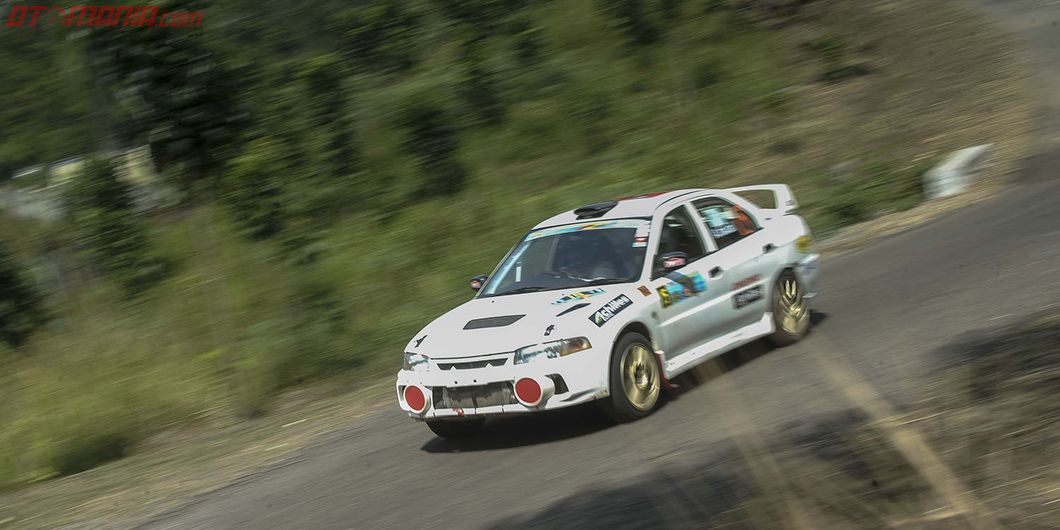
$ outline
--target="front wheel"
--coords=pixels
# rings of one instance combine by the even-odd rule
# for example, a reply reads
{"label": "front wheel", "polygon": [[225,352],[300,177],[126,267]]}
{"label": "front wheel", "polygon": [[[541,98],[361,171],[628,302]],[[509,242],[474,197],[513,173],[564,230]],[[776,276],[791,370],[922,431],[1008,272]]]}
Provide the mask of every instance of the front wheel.
{"label": "front wheel", "polygon": [[770,341],[778,346],[786,346],[794,343],[801,339],[808,331],[810,324],[810,311],[809,306],[805,298],[803,289],[797,278],[791,270],[785,270],[778,279],[772,293],[772,312],[775,330],[769,337]]}
{"label": "front wheel", "polygon": [[473,419],[450,420],[426,420],[427,427],[438,436],[445,438],[467,438],[479,433],[485,422],[485,418],[471,418]]}
{"label": "front wheel", "polygon": [[610,396],[601,402],[605,412],[617,422],[627,422],[649,415],[655,408],[659,400],[661,384],[661,374],[659,366],[652,351],[650,341],[640,333],[628,333],[617,342],[612,354],[609,373]]}

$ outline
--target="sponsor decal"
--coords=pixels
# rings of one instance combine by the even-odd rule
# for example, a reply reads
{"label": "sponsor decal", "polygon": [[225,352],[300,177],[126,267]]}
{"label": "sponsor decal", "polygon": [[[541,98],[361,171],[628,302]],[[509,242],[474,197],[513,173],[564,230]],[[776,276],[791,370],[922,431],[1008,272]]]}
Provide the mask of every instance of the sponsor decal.
{"label": "sponsor decal", "polygon": [[796,241],[796,251],[800,253],[809,253],[812,247],[812,238],[809,236],[800,236]]}
{"label": "sponsor decal", "polygon": [[415,340],[415,347],[419,347],[422,342],[423,342],[427,335],[425,335]]}
{"label": "sponsor decal", "polygon": [[[618,219],[605,221],[586,222],[569,225],[540,229],[528,235],[526,240],[534,240],[543,237],[553,236],[562,234],[592,230],[619,228],[633,228],[638,230],[637,235],[646,235],[649,221],[638,219]],[[645,233],[639,233],[642,229]]]}
{"label": "sponsor decal", "polygon": [[622,294],[606,304],[593,314],[589,316],[590,320],[600,328],[621,311],[632,304],[632,300],[624,294]]}
{"label": "sponsor decal", "polygon": [[665,308],[682,301],[707,290],[707,285],[701,274],[697,273],[690,276],[685,276],[678,273],[672,273],[666,277],[672,281],[657,288],[662,306]]}
{"label": "sponsor decal", "polygon": [[551,304],[554,305],[558,305],[577,300],[582,300],[601,294],[602,294],[606,291],[602,288],[598,288],[590,290],[581,291],[565,295]]}
{"label": "sponsor decal", "polygon": [[550,336],[550,335],[555,328],[555,326],[550,324],[546,329],[544,333],[544,336]]}
{"label": "sponsor decal", "polygon": [[761,280],[761,276],[757,274],[748,277],[743,279],[732,284],[731,290],[735,291],[744,288]]}
{"label": "sponsor decal", "polygon": [[740,309],[750,304],[759,300],[763,297],[763,289],[761,285],[759,285],[745,290],[738,292],[733,295],[733,301],[735,309]]}
{"label": "sponsor decal", "polygon": [[730,222],[721,226],[717,228],[711,228],[710,232],[713,238],[722,238],[737,232],[737,228],[734,224]]}
{"label": "sponsor decal", "polygon": [[634,241],[632,245],[634,248],[643,247],[647,247],[650,226],[647,222],[637,227],[635,234]]}
{"label": "sponsor decal", "polygon": [[674,256],[672,257],[664,258],[662,264],[663,268],[668,269],[673,269],[680,268],[686,265],[687,261],[686,258],[678,256]]}
{"label": "sponsor decal", "polygon": [[647,297],[651,295],[651,291],[650,290],[647,286],[641,285],[642,286],[638,286],[638,290],[643,296]]}

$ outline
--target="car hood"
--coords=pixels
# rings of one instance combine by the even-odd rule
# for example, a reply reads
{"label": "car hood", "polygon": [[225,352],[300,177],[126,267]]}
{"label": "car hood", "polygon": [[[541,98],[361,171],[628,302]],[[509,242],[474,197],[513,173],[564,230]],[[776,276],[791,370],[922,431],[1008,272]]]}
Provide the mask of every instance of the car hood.
{"label": "car hood", "polygon": [[424,354],[432,358],[442,359],[510,352],[522,347],[548,341],[587,335],[598,329],[591,319],[594,313],[607,303],[624,294],[635,300],[633,294],[637,289],[631,284],[622,284],[472,299],[437,318],[415,335],[404,351]]}

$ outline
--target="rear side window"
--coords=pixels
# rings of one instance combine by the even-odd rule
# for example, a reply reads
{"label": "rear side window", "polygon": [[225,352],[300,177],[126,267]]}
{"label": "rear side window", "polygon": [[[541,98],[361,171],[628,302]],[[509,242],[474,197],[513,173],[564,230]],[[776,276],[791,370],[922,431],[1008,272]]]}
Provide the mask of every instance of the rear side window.
{"label": "rear side window", "polygon": [[[656,254],[656,262],[662,255],[673,252],[682,252],[686,254],[690,263],[699,259],[706,255],[706,248],[693,219],[685,207],[681,206],[668,213],[664,218],[660,235],[660,241],[658,250]],[[659,269],[656,269],[655,278],[659,276]],[[660,264],[656,263],[656,268]]]}
{"label": "rear side window", "polygon": [[694,205],[709,233],[716,243],[720,250],[756,232],[760,227],[751,215],[742,208],[719,198],[711,198],[696,201]]}

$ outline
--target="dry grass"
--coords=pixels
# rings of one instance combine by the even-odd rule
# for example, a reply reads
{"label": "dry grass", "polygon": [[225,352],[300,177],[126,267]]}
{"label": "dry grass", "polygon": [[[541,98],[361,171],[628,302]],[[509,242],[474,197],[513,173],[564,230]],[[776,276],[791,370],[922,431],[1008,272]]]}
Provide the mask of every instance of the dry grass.
{"label": "dry grass", "polygon": [[[932,2],[929,10],[917,0],[888,1],[811,2],[801,16],[803,21],[778,30],[784,43],[787,86],[782,111],[748,123],[748,135],[736,151],[740,153],[729,176],[730,182],[767,181],[793,182],[792,175],[808,171],[818,178],[794,179],[794,189],[808,216],[820,220],[815,226],[829,228],[832,223],[825,211],[829,203],[828,188],[884,154],[899,170],[933,162],[955,150],[982,144],[994,144],[988,166],[974,189],[959,197],[926,203],[903,213],[904,206],[895,204],[890,214],[885,206],[874,213],[878,218],[842,229],[825,247],[835,251],[847,250],[923,222],[954,208],[990,197],[1011,179],[1031,150],[1036,96],[1033,89],[1031,65],[1014,37],[999,32],[972,14],[943,2]],[[843,44],[846,64],[862,66],[868,74],[833,83],[821,83],[821,58],[805,44],[827,36]],[[786,151],[776,147],[794,142]]]}

